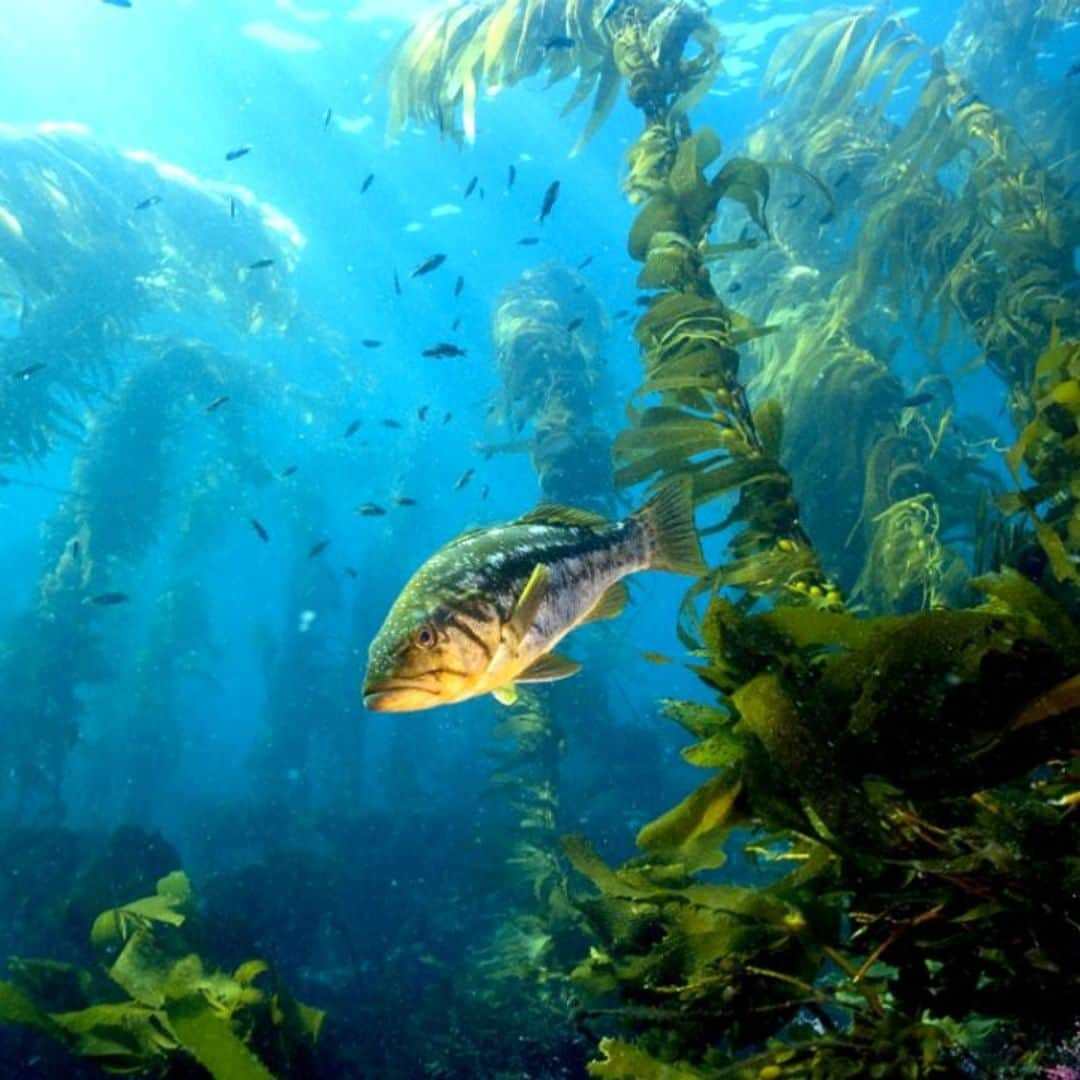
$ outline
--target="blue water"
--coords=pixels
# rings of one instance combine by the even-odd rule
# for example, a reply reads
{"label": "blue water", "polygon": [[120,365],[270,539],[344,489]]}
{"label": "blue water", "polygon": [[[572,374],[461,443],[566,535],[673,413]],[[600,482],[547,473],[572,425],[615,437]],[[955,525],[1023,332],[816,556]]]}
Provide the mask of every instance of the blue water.
{"label": "blue water", "polygon": [[[122,187],[120,229],[153,228],[154,214],[170,212],[171,183],[218,186],[214,213],[174,223],[193,249],[211,254],[228,244],[238,295],[262,285],[239,267],[267,255],[242,241],[256,201],[279,214],[281,252],[267,273],[295,306],[289,329],[252,332],[200,305],[147,304],[131,319],[129,334],[202,341],[245,368],[262,398],[209,413],[196,397],[171,432],[153,543],[107,583],[131,602],[92,610],[108,673],[78,685],[79,715],[59,769],[59,802],[38,798],[26,750],[0,773],[32,793],[6,811],[9,827],[54,829],[39,846],[10,849],[2,903],[21,913],[0,921],[0,953],[75,955],[79,930],[60,943],[27,928],[26,904],[59,904],[110,833],[124,824],[162,835],[215,912],[242,916],[259,888],[276,894],[225,949],[231,961],[266,953],[300,997],[330,1009],[342,1029],[373,1022],[387,969],[403,966],[406,950],[440,950],[440,923],[491,871],[506,810],[490,783],[498,708],[488,699],[412,716],[365,714],[359,693],[368,644],[408,576],[433,550],[467,528],[515,517],[535,505],[541,490],[524,453],[483,458],[476,445],[518,437],[488,415],[499,387],[490,338],[496,297],[529,269],[551,261],[573,267],[590,257],[586,281],[609,314],[633,306],[637,268],[624,251],[634,211],[619,194],[623,158],[640,122],[624,99],[582,155],[570,157],[588,110],[559,118],[566,89],[521,85],[482,101],[477,145],[463,148],[411,127],[388,139],[383,69],[395,43],[425,3],[134,0],[130,10],[92,0],[2,1],[0,15],[0,168],[13,161],[21,139],[56,138],[80,155],[90,148],[148,153],[166,171],[94,175],[107,190]],[[658,698],[709,695],[683,666],[649,664],[641,652],[681,653],[673,619],[686,582],[643,574],[620,621],[582,631],[572,650],[596,675],[607,715],[596,725],[590,707],[562,717],[563,831],[585,831],[612,861],[633,854],[633,834],[702,779],[678,756],[686,736],[659,716]],[[73,405],[76,433],[32,460],[0,456],[0,643],[11,643],[57,553],[42,536],[72,483],[71,469],[102,405],[148,354],[137,341],[117,342],[93,395]],[[732,26],[729,70],[695,113],[695,124],[712,124],[732,151],[772,105],[758,96],[759,77],[780,34],[811,10],[797,3],[751,4],[730,0],[714,9],[721,26]],[[602,347],[609,381],[597,420],[614,435],[641,371],[629,320],[613,321]],[[422,1075],[423,1046],[383,1047],[385,1058],[327,1066],[326,1076]],[[135,443],[106,475],[121,527],[126,500],[139,501],[147,448]],[[175,642],[153,645],[155,621],[168,597],[196,596],[197,615]],[[965,385],[967,408],[1004,433],[998,383],[984,370]],[[916,32],[940,43],[957,13],[953,3],[904,13]],[[185,493],[197,478],[225,490],[208,518],[185,518]],[[17,1075],[65,1075],[60,1068],[18,1044],[2,1060]],[[314,957],[305,951],[337,933],[325,913],[351,921],[350,957],[334,942]],[[464,908],[452,916],[465,950],[484,936]],[[228,461],[217,428],[236,423],[244,460]],[[428,360],[421,350],[444,339],[461,344],[467,357]],[[1072,36],[1044,61],[1046,78],[1060,79]],[[546,223],[536,222],[544,191],[558,179],[561,197]],[[448,259],[434,274],[413,278],[410,271],[436,251]],[[122,285],[104,253],[97,271],[104,289]],[[293,852],[327,856],[325,880]],[[360,517],[353,509],[369,501],[388,508],[386,516]],[[905,379],[918,356],[907,341],[898,361]],[[238,884],[249,866],[261,868],[250,895]],[[162,678],[165,702],[138,696]],[[137,201],[161,193],[162,204],[135,212]],[[392,495],[415,498],[416,507],[392,506]],[[243,145],[252,151],[230,163],[225,153]],[[263,544],[249,522],[252,517],[270,533]],[[47,245],[31,228],[24,243]]]}

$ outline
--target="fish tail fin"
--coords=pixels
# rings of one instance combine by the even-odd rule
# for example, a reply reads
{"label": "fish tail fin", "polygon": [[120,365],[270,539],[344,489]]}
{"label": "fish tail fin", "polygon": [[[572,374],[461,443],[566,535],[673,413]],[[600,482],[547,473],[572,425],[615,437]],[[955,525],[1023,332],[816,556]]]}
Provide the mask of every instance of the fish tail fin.
{"label": "fish tail fin", "polygon": [[694,519],[691,477],[684,475],[667,482],[647,503],[631,516],[646,531],[650,552],[650,568],[698,576],[707,570]]}

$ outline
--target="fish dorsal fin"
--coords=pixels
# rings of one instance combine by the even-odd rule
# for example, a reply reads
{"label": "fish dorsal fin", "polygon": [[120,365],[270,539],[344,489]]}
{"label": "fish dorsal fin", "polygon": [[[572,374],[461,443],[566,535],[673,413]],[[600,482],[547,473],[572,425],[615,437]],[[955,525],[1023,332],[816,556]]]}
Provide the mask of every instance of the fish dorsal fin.
{"label": "fish dorsal fin", "polygon": [[618,581],[607,589],[581,622],[590,622],[611,619],[615,618],[622,614],[629,601],[629,590],[624,582]]}
{"label": "fish dorsal fin", "polygon": [[542,504],[516,520],[514,524],[556,524],[586,526],[594,527],[610,524],[609,518],[595,512],[554,504]]}
{"label": "fish dorsal fin", "polygon": [[570,677],[581,670],[582,665],[565,657],[553,653],[549,653],[541,656],[525,669],[517,675],[517,681],[524,683],[556,681]]}
{"label": "fish dorsal fin", "polygon": [[547,594],[550,576],[548,568],[543,564],[537,563],[518,599],[508,624],[512,639],[515,643],[521,641],[535,621],[541,605]]}
{"label": "fish dorsal fin", "polygon": [[459,535],[443,546],[446,548],[453,547],[471,538],[479,535],[487,531],[483,526],[469,529]]}
{"label": "fish dorsal fin", "polygon": [[518,700],[518,692],[512,682],[503,686],[495,688],[492,692],[492,696],[501,704],[505,706],[513,705]]}

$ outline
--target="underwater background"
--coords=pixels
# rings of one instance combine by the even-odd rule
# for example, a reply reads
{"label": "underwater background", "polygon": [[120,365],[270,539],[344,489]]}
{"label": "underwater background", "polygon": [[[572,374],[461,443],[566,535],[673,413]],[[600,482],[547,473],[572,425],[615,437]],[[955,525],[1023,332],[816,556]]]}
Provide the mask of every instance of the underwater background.
{"label": "underwater background", "polygon": [[[474,0],[445,7],[378,0],[0,0],[0,958],[0,1076],[705,1078],[994,1076],[1080,1078],[1080,11],[1075,0],[965,0],[928,6],[820,7],[760,0]],[[370,642],[414,569],[452,537],[555,502],[622,518],[672,478],[691,476],[709,574],[635,576],[626,612],[581,630],[566,645],[583,672],[502,707],[489,697],[412,715],[365,711],[360,691]]]}

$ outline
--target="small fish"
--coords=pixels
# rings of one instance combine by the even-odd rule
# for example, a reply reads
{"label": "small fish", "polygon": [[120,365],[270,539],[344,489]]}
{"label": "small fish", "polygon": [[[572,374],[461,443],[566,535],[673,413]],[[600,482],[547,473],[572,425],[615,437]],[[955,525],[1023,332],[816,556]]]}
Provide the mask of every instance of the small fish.
{"label": "small fish", "polygon": [[375,173],[369,173],[361,184],[360,191],[361,194],[365,194],[371,186],[375,178]]}
{"label": "small fish", "polygon": [[438,253],[430,256],[413,269],[410,276],[414,278],[428,274],[440,267],[446,261],[447,255]]}
{"label": "small fish", "polygon": [[230,197],[230,219],[235,220],[237,212],[237,203],[235,197]]}
{"label": "small fish", "polygon": [[741,283],[736,281],[730,284],[726,291],[730,294],[734,294],[740,291],[742,287]]}
{"label": "small fish", "polygon": [[362,423],[360,419],[355,419],[349,423],[349,424],[345,430],[343,438],[348,439],[360,429]]}
{"label": "small fish", "polygon": [[583,317],[578,316],[570,320],[566,327],[567,332],[571,334],[582,326],[584,320]]}
{"label": "small fish", "polygon": [[908,407],[915,408],[930,403],[936,398],[934,392],[925,391],[905,397],[901,402],[901,407]]}
{"label": "small fish", "polygon": [[263,258],[250,263],[247,267],[248,271],[254,271],[267,269],[275,265],[275,260],[272,258]]}
{"label": "small fish", "polygon": [[403,496],[395,496],[390,500],[396,505],[402,507],[413,507],[417,505],[417,501],[411,497]]}
{"label": "small fish", "polygon": [[818,225],[826,225],[834,221],[835,215],[831,208],[824,212],[818,219]]}
{"label": "small fish", "polygon": [[475,191],[479,181],[478,176],[473,176],[467,185],[464,191],[464,198],[466,199],[471,196],[474,191]]}
{"label": "small fish", "polygon": [[219,409],[230,400],[228,395],[217,397],[205,407],[205,413],[213,413]]}
{"label": "small fish", "polygon": [[130,599],[127,594],[119,592],[106,592],[95,596],[89,599],[89,603],[99,606],[114,606],[127,603]]}
{"label": "small fish", "polygon": [[430,407],[429,405],[423,404],[417,410],[417,417],[422,422],[426,420]]}
{"label": "small fish", "polygon": [[383,516],[388,512],[383,507],[372,502],[361,504],[355,508],[354,512],[360,516],[370,517]]}
{"label": "small fish", "polygon": [[270,538],[268,531],[258,520],[254,518],[249,519],[251,526],[261,541],[265,542],[269,542]]}
{"label": "small fish", "polygon": [[323,130],[326,131],[330,124],[332,117],[332,108],[328,107],[325,113],[323,123]]}
{"label": "small fish", "polygon": [[665,665],[674,663],[671,657],[659,652],[651,651],[643,651],[640,655],[644,659],[650,663],[660,665]]}
{"label": "small fish", "polygon": [[48,365],[43,362],[36,362],[25,367],[13,373],[11,378],[21,381],[26,381],[38,373],[47,369]]}
{"label": "small fish", "polygon": [[398,421],[394,419],[385,419],[381,421],[383,426],[390,429],[398,429],[402,428],[402,424]]}
{"label": "small fish", "polygon": [[653,297],[649,295],[643,295],[636,297],[634,302],[637,307],[647,307],[652,303]]}
{"label": "small fish", "polygon": [[383,343],[380,339],[365,338],[361,340],[361,345],[368,349],[375,349],[381,347]]}
{"label": "small fish", "polygon": [[1066,78],[1070,78],[1080,74],[1080,59],[1076,59],[1066,72]]}
{"label": "small fish", "polygon": [[466,350],[452,343],[444,342],[440,342],[423,350],[421,355],[430,358],[441,358],[462,357],[468,355]]}
{"label": "small fish", "polygon": [[359,573],[356,569],[352,567],[346,566],[344,569],[344,573],[354,580],[359,577]]}
{"label": "small fish", "polygon": [[470,467],[463,472],[454,483],[453,488],[456,491],[460,491],[466,487],[475,473],[475,469]]}
{"label": "small fish", "polygon": [[805,198],[805,193],[801,193],[787,200],[785,203],[786,208],[790,209],[794,209],[801,205]]}
{"label": "small fish", "polygon": [[539,238],[535,237],[526,237],[517,241],[518,246],[528,247],[537,245],[539,242]]}
{"label": "small fish", "polygon": [[507,184],[507,191],[512,190],[516,180],[517,172],[516,167],[512,164],[508,165]]}
{"label": "small fish", "polygon": [[850,179],[850,170],[844,170],[833,182],[834,188],[839,187]]}
{"label": "small fish", "polygon": [[452,421],[453,416],[452,412],[448,411],[443,415],[442,422],[443,425],[445,425]]}
{"label": "small fish", "polygon": [[620,320],[624,319],[630,315],[629,309],[620,309],[614,313],[613,318],[616,320]]}
{"label": "small fish", "polygon": [[162,196],[158,195],[153,195],[144,199],[135,205],[134,211],[144,211],[162,202]]}
{"label": "small fish", "polygon": [[283,469],[279,475],[282,478],[288,478],[295,474],[298,470],[298,466],[294,465],[290,465]]}
{"label": "small fish", "polygon": [[538,219],[538,223],[542,225],[553,209],[559,196],[560,188],[560,181],[555,180],[548,187],[544,195]]}
{"label": "small fish", "polygon": [[559,681],[578,672],[580,665],[553,652],[562,639],[584,623],[617,617],[627,604],[626,576],[649,569],[699,575],[705,567],[693,518],[691,481],[685,476],[666,485],[645,506],[622,521],[610,522],[598,515],[571,508],[543,506],[513,522],[472,531],[446,544],[420,567],[395,601],[370,647],[363,687],[364,706],[378,712],[414,711],[459,702],[489,693],[505,705],[516,700],[516,683]]}
{"label": "small fish", "polygon": [[229,162],[234,161],[247,155],[253,150],[252,146],[248,145],[243,145],[227,152],[224,159]]}
{"label": "small fish", "polygon": [[460,327],[461,323],[461,318],[456,316],[451,325],[452,332],[457,332]]}
{"label": "small fish", "polygon": [[482,485],[480,492],[480,496],[481,500],[486,500],[490,491],[490,486],[486,483]]}
{"label": "small fish", "polygon": [[567,49],[572,48],[575,44],[575,39],[566,35],[553,35],[544,43],[543,47],[545,51]]}
{"label": "small fish", "polygon": [[581,271],[593,264],[594,258],[591,254],[582,260],[577,266],[577,270]]}
{"label": "small fish", "polygon": [[393,287],[396,295],[401,296],[403,292],[399,277],[396,269],[393,273]]}
{"label": "small fish", "polygon": [[307,556],[310,559],[317,557],[323,553],[327,549],[331,542],[331,539],[323,539],[313,545],[310,549]]}
{"label": "small fish", "polygon": [[123,8],[132,8],[132,0],[102,0],[102,2],[108,5]]}
{"label": "small fish", "polygon": [[79,540],[72,540],[71,549],[71,554],[73,559],[77,560],[80,558],[81,550],[81,546]]}
{"label": "small fish", "polygon": [[464,285],[464,280],[463,276],[459,275],[456,280],[453,292],[454,297],[459,297],[463,291]]}

